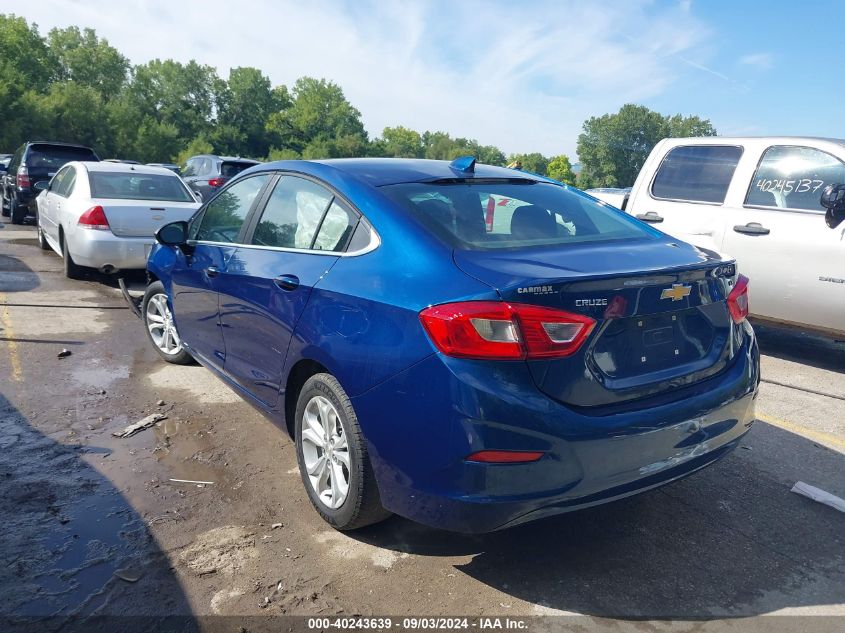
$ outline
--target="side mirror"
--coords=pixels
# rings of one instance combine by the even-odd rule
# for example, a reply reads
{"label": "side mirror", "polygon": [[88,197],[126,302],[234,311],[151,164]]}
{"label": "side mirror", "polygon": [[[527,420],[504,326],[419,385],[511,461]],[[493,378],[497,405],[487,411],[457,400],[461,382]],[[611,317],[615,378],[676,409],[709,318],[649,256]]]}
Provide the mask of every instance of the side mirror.
{"label": "side mirror", "polygon": [[832,229],[836,228],[839,224],[845,221],[845,184],[833,184],[826,187],[822,194],[820,201],[821,205],[827,209],[825,216],[826,224]]}
{"label": "side mirror", "polygon": [[177,221],[165,225],[159,228],[155,235],[156,240],[161,244],[173,246],[182,246],[187,243],[188,235],[188,223],[185,221]]}
{"label": "side mirror", "polygon": [[32,187],[36,191],[41,192],[49,189],[49,181],[44,180],[42,181],[38,181],[34,183]]}

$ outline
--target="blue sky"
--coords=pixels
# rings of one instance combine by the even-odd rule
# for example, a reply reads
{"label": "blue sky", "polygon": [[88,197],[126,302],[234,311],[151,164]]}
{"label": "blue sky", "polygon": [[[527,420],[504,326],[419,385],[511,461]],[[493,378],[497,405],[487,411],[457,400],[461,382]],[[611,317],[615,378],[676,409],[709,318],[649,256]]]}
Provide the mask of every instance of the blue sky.
{"label": "blue sky", "polygon": [[92,27],[137,64],[154,58],[193,59],[216,67],[224,78],[233,66],[257,66],[276,83],[292,84],[298,76],[311,75],[336,81],[361,113],[370,136],[377,136],[385,126],[404,125],[420,130],[441,130],[501,147],[506,152],[566,153],[574,157],[577,137],[585,118],[615,111],[626,102],[640,103],[665,114],[695,114],[710,119],[722,135],[811,135],[845,137],[842,26],[845,22],[845,0],[763,1],[737,0],[610,0],[595,2],[561,0],[444,2],[439,0],[394,2],[372,0],[312,2],[241,0],[165,1],[157,0],[28,0],[25,15],[43,31],[73,24]]}

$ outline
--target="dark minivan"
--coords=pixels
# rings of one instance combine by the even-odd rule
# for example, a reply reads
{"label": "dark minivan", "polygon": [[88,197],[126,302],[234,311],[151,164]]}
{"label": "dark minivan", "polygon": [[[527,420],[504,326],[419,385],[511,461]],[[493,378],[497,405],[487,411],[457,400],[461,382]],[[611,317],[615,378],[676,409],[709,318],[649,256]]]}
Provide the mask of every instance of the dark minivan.
{"label": "dark minivan", "polygon": [[188,159],[180,175],[193,191],[200,194],[203,200],[207,200],[218,192],[223,184],[241,172],[259,163],[255,160],[237,157],[231,157],[211,155],[198,155]]}
{"label": "dark minivan", "polygon": [[34,199],[38,194],[33,185],[40,181],[49,181],[64,164],[71,161],[88,161],[99,162],[99,157],[91,148],[79,145],[57,142],[29,141],[20,146],[13,156],[9,165],[7,174],[2,178],[2,215],[11,217],[12,224],[21,224],[28,215],[35,215]]}

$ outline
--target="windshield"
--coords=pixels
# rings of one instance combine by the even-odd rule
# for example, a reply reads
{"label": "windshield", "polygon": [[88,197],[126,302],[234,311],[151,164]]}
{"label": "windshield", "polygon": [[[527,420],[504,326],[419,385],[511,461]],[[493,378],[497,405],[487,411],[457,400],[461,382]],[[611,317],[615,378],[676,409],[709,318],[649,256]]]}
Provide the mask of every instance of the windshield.
{"label": "windshield", "polygon": [[483,181],[476,183],[410,183],[381,187],[384,193],[409,211],[433,232],[455,247],[473,249],[497,249],[539,246],[555,246],[578,243],[653,238],[662,234],[638,222],[626,214],[591,198],[578,191],[542,182]]}
{"label": "windshield", "polygon": [[190,194],[177,176],[136,173],[89,172],[92,198],[152,200],[179,202],[194,202],[194,198]]}

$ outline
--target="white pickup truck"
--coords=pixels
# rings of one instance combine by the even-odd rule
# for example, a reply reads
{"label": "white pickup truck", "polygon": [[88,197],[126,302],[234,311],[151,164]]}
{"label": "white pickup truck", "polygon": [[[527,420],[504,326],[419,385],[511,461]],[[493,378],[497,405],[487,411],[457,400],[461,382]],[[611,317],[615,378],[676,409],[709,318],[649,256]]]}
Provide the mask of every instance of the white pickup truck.
{"label": "white pickup truck", "polygon": [[[621,206],[615,197],[608,202],[671,235],[701,247],[726,253],[736,258],[740,271],[751,279],[750,308],[753,317],[830,333],[839,338],[845,336],[845,213],[845,187],[835,188],[845,182],[845,140],[797,137],[756,137],[742,138],[708,137],[702,138],[664,139],[654,148],[642,168],[631,191]],[[605,198],[599,189],[588,192],[600,199]],[[826,208],[821,197],[827,189]]]}

